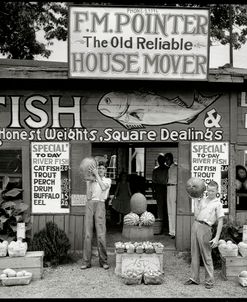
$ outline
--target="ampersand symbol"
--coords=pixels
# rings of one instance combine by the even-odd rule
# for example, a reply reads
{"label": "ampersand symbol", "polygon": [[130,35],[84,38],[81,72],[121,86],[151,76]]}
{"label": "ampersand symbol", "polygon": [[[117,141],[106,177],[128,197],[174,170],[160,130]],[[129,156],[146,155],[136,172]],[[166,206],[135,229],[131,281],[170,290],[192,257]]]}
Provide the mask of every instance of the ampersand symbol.
{"label": "ampersand symbol", "polygon": [[221,119],[221,115],[218,114],[215,109],[211,109],[213,110],[208,111],[206,114],[207,117],[205,118],[204,123],[204,124],[206,128],[210,128],[214,127],[219,128],[221,127],[219,123]]}

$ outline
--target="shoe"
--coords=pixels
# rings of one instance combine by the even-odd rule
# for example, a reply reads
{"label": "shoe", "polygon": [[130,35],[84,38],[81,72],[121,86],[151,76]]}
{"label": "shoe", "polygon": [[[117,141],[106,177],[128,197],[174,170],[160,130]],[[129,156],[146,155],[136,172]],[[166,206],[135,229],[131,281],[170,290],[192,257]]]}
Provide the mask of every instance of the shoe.
{"label": "shoe", "polygon": [[175,235],[170,235],[171,240],[172,239],[175,239]]}
{"label": "shoe", "polygon": [[191,279],[187,280],[184,284],[185,285],[197,285],[199,284]]}
{"label": "shoe", "polygon": [[205,288],[210,289],[214,287],[214,284],[212,283],[207,283],[206,281],[205,286]]}
{"label": "shoe", "polygon": [[87,264],[84,264],[79,268],[83,270],[91,267],[91,265],[89,264],[85,265]]}
{"label": "shoe", "polygon": [[102,265],[102,267],[106,270],[110,269],[109,268],[109,265],[105,263],[105,264]]}

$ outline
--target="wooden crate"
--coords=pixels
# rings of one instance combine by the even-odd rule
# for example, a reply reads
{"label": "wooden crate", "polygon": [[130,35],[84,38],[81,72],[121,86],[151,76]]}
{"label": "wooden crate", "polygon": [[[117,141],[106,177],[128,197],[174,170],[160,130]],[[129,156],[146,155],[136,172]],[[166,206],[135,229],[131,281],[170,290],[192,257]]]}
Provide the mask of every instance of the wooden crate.
{"label": "wooden crate", "polygon": [[32,280],[37,280],[42,278],[43,274],[43,262],[44,252],[42,251],[28,251],[25,256],[21,257],[0,257],[0,272],[7,268],[11,268],[15,270],[16,272],[20,271],[25,270],[32,273]]}
{"label": "wooden crate", "polygon": [[154,237],[154,235],[153,226],[137,226],[127,225],[123,225],[122,236],[125,240],[130,241],[148,241],[153,239]]}
{"label": "wooden crate", "polygon": [[222,263],[222,267],[221,274],[224,280],[234,280],[238,276],[241,271],[246,270],[247,270],[247,257],[237,256],[233,257],[229,256],[230,257],[225,257],[221,256]]}
{"label": "wooden crate", "polygon": [[121,275],[124,271],[137,265],[140,268],[146,268],[150,267],[159,269],[162,273],[164,270],[163,268],[164,264],[164,254],[159,254],[155,253],[149,254],[144,253],[140,254],[134,253],[133,254],[125,253],[120,254],[116,253],[116,263],[115,274],[117,275]]}

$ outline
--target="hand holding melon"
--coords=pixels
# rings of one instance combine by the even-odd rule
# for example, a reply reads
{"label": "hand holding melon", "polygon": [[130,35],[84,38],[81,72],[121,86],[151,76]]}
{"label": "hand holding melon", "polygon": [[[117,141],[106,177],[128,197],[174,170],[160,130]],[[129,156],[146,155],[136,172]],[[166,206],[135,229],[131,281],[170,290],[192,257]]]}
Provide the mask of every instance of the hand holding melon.
{"label": "hand holding melon", "polygon": [[79,168],[80,172],[85,180],[94,180],[95,178],[94,174],[92,173],[95,168],[96,170],[97,164],[94,158],[92,157],[85,157],[81,162]]}
{"label": "hand holding melon", "polygon": [[192,178],[189,179],[186,184],[186,190],[190,197],[193,198],[197,198],[201,197],[206,189],[206,187],[205,182],[201,179],[192,177]]}

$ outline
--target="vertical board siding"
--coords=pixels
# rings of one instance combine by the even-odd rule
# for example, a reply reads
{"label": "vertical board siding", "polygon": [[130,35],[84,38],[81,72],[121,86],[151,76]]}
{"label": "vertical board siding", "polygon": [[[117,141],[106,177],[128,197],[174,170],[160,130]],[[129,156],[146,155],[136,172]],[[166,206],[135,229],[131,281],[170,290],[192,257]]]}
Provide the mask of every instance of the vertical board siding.
{"label": "vertical board siding", "polygon": [[83,244],[83,235],[84,221],[83,216],[76,215],[75,218],[75,245],[74,249],[77,250],[82,250]]}
{"label": "vertical board siding", "polygon": [[46,215],[46,223],[49,222],[53,222],[54,224],[54,216],[52,215]]}
{"label": "vertical board siding", "polygon": [[193,221],[193,216],[189,215],[177,215],[176,234],[176,246],[177,250],[181,251],[190,249],[191,239],[191,228]]}
{"label": "vertical board siding", "polygon": [[54,215],[54,222],[58,227],[60,229],[64,231],[64,215]]}
{"label": "vertical board siding", "polygon": [[29,180],[30,180],[30,172],[31,174],[30,165],[29,148],[29,144],[26,144],[22,146],[22,177],[23,195],[23,201],[29,206],[29,210],[31,213],[31,198],[30,200],[31,192],[30,181],[26,181]]}
{"label": "vertical board siding", "polygon": [[84,220],[84,215],[70,215],[66,214],[64,215],[58,214],[60,215],[33,215],[31,216],[32,226],[32,236],[33,238],[34,234],[38,232],[45,227],[45,226],[48,221],[51,221],[57,224],[58,228],[64,231],[66,234],[70,242],[71,246],[71,251],[82,251],[83,247]]}
{"label": "vertical board siding", "polygon": [[70,215],[69,224],[69,238],[71,245],[71,250],[74,251],[75,251],[75,229],[76,231],[75,217],[74,215]]}
{"label": "vertical board siding", "polygon": [[64,215],[64,230],[68,238],[69,238],[69,225],[70,215]]}
{"label": "vertical board siding", "polygon": [[183,251],[183,242],[182,233],[181,231],[183,227],[183,216],[177,215],[176,224],[176,246],[177,250],[181,251],[182,249]]}
{"label": "vertical board siding", "polygon": [[183,250],[190,249],[191,224],[191,217],[193,217],[193,214],[191,214],[191,200],[188,195],[185,188],[186,182],[191,176],[190,169],[190,161],[191,163],[190,154],[190,143],[180,143],[178,150],[178,181],[177,204],[177,215],[176,238],[176,246],[178,250]]}
{"label": "vertical board siding", "polygon": [[191,212],[191,199],[188,195],[186,191],[186,181],[191,177],[191,173],[190,168],[191,160],[190,143],[181,143],[179,144],[178,155],[179,160],[178,165],[178,188],[179,188],[177,193],[177,214],[182,214],[186,213],[187,214]]}
{"label": "vertical board siding", "polygon": [[31,217],[32,229],[31,233],[32,239],[33,237],[39,230],[39,216],[33,215]]}
{"label": "vertical board siding", "polygon": [[40,215],[39,218],[39,231],[45,228],[46,224],[46,215]]}
{"label": "vertical board siding", "polygon": [[237,212],[236,215],[236,222],[240,224],[241,225],[246,225],[247,223],[247,212]]}

